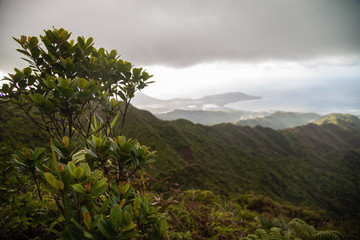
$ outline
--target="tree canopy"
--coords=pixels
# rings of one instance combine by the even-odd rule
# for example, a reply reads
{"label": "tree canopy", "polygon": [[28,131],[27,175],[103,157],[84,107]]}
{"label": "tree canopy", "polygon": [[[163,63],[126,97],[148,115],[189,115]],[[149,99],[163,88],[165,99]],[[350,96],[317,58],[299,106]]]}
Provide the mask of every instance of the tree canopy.
{"label": "tree canopy", "polygon": [[[52,136],[60,139],[64,136],[72,137],[75,133],[86,139],[100,129],[107,128],[111,129],[111,123],[120,113],[123,118],[122,129],[131,99],[136,91],[142,89],[148,85],[152,76],[141,68],[135,68],[130,62],[122,60],[115,50],[107,51],[103,48],[96,49],[92,38],[78,37],[76,42],[70,38],[72,34],[61,28],[46,31],[44,36],[40,36],[40,40],[34,36],[14,38],[22,48],[16,50],[23,55],[22,59],[28,62],[29,66],[21,70],[15,68],[15,73],[5,78],[6,82],[2,87],[2,100],[11,101],[19,107],[42,129],[47,131]],[[96,117],[102,124],[95,130],[90,127]],[[107,135],[115,135],[110,131]],[[33,115],[40,114],[40,118]],[[104,120],[100,113],[103,113]]]}
{"label": "tree canopy", "polygon": [[[70,39],[71,34],[62,28],[58,29],[46,30],[40,41],[35,36],[15,38],[21,47],[19,51],[30,65],[22,70],[15,68],[15,73],[5,77],[0,96],[3,103],[8,102],[23,110],[34,123],[50,135],[50,154],[43,146],[33,149],[25,148],[17,151],[9,161],[1,162],[1,190],[3,194],[0,204],[2,224],[2,237],[12,238],[31,237],[73,239],[130,239],[135,238],[160,239],[166,236],[166,222],[160,208],[153,205],[151,196],[144,189],[140,191],[133,187],[132,182],[136,173],[140,174],[144,167],[153,161],[154,153],[137,141],[122,135],[126,115],[135,92],[149,85],[151,76],[141,68],[136,68],[129,62],[121,60],[115,49],[109,52],[102,48],[96,49],[92,38],[77,37],[77,41]],[[114,133],[113,127],[120,114],[122,118],[119,136]]]}

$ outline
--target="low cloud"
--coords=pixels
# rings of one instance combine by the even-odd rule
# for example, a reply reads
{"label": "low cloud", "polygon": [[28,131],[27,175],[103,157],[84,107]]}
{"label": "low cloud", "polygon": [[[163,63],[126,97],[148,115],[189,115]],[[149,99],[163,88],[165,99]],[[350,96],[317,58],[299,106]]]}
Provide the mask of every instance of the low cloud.
{"label": "low cloud", "polygon": [[42,34],[42,30],[52,26],[65,28],[73,33],[74,37],[81,35],[94,37],[97,47],[103,46],[108,49],[117,49],[124,59],[130,60],[137,65],[164,65],[176,67],[184,67],[206,62],[223,61],[257,62],[266,61],[305,61],[313,59],[341,57],[358,59],[360,55],[360,2],[356,0],[276,0],[268,1],[246,0],[228,0],[220,1],[198,0],[152,1],[140,0],[132,1],[96,0],[56,1],[34,0],[30,2],[23,0],[1,0],[0,8],[0,68],[7,71],[19,64],[20,55],[15,52],[16,44],[10,36]]}

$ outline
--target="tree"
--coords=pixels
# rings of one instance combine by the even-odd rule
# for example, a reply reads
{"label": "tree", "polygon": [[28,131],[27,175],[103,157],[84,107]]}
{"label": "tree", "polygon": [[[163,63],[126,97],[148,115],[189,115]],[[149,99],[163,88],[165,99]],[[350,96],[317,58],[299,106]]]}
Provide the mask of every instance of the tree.
{"label": "tree", "polygon": [[[65,239],[126,239],[133,238],[160,239],[166,235],[166,222],[160,208],[153,205],[151,195],[137,190],[131,185],[131,178],[145,166],[153,161],[154,152],[139,144],[137,140],[129,139],[122,135],[131,100],[137,90],[141,90],[149,84],[151,76],[141,68],[134,68],[131,63],[121,60],[115,50],[109,52],[101,48],[96,50],[92,38],[77,37],[77,42],[70,40],[71,34],[62,28],[58,29],[47,30],[40,38],[22,36],[18,39],[14,38],[22,48],[16,50],[23,54],[29,66],[21,70],[15,68],[15,73],[5,77],[0,96],[3,103],[8,102],[23,110],[28,117],[41,129],[50,135],[51,154],[47,153],[46,148],[37,148],[33,150],[26,148],[14,153],[11,164],[15,169],[3,178],[8,180],[1,183],[1,190],[4,194],[1,201],[1,231],[4,238],[29,238],[37,236],[48,238],[59,237]],[[114,133],[113,126],[120,115],[122,119],[119,137]]]}
{"label": "tree", "polygon": [[[102,48],[96,49],[92,38],[77,37],[77,42],[69,39],[72,34],[62,29],[45,30],[45,35],[40,37],[42,46],[36,36],[30,37],[22,36],[18,39],[14,38],[22,47],[18,51],[24,55],[24,59],[29,63],[29,67],[25,68],[21,71],[15,68],[15,74],[11,74],[4,79],[8,81],[2,85],[2,100],[11,101],[23,110],[41,129],[45,130],[52,136],[60,140],[64,136],[72,137],[74,135],[81,136],[86,139],[105,128],[110,130],[104,134],[114,137],[112,130],[111,123],[121,113],[122,119],[121,136],[131,99],[137,90],[141,90],[149,84],[151,76],[141,68],[134,68],[132,64],[119,58],[115,49],[109,52]],[[102,123],[96,131],[90,127],[97,118]],[[41,118],[36,118],[33,114],[40,114]]]}

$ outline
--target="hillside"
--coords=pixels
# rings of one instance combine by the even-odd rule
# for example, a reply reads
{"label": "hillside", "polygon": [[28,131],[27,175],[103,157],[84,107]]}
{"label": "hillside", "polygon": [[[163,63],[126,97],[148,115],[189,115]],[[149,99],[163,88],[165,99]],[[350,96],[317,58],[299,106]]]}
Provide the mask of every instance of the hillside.
{"label": "hillside", "polygon": [[260,117],[252,119],[242,120],[236,121],[235,124],[241,126],[247,126],[254,127],[258,125],[265,127],[268,127],[274,129],[280,129],[293,128],[298,126],[305,125],[322,116],[314,113],[306,113],[286,112],[282,112],[278,111],[268,116]]}
{"label": "hillside", "polygon": [[333,113],[335,114],[329,114],[325,116],[314,121],[313,123],[321,126],[331,124],[333,124],[344,129],[351,130],[355,130],[358,128],[360,128],[360,121],[359,117],[354,116],[349,114],[339,114]]}
{"label": "hillside", "polygon": [[[160,120],[147,111],[133,109],[127,121],[125,135],[140,139],[141,143],[149,146],[157,152],[157,160],[148,171],[160,181],[155,188],[159,191],[167,191],[177,183],[183,190],[192,188],[209,189],[218,194],[229,195],[239,193],[251,192],[267,195],[276,200],[296,204],[309,204],[324,208],[331,212],[335,218],[350,219],[358,219],[360,215],[360,184],[360,128],[348,128],[340,127],[334,124],[310,124],[296,128],[276,131],[270,128],[236,126],[232,124],[221,124],[213,126],[206,126],[195,124],[185,120],[167,121]],[[11,123],[15,121],[24,122],[22,126],[31,128],[35,130],[25,117],[2,105],[1,114],[2,146],[11,146],[15,148],[30,142],[29,139],[41,141],[42,132],[34,131],[28,136],[20,135]]]}
{"label": "hillside", "polygon": [[[360,209],[356,203],[360,200],[359,177],[357,173],[360,161],[360,131],[348,131],[335,125],[320,126],[313,124],[286,130],[278,131],[258,126],[254,128],[237,126],[230,124],[221,124],[210,127],[194,124],[185,120],[180,120],[168,122],[159,120],[148,112],[134,109],[128,122],[126,135],[137,137],[144,143],[158,151],[158,160],[151,170],[161,179],[170,176],[169,182],[180,184],[184,189],[193,188],[211,189],[216,192],[225,194],[232,193],[250,191],[266,194],[278,200],[282,200],[297,204],[307,202],[327,209],[337,216],[359,217]],[[166,189],[165,183],[161,188]]]}
{"label": "hillside", "polygon": [[49,141],[46,134],[39,130],[37,126],[30,121],[20,110],[12,108],[4,104],[0,104],[0,168],[3,161],[7,161],[9,157],[16,150],[20,149],[25,146],[32,148],[43,145]]}

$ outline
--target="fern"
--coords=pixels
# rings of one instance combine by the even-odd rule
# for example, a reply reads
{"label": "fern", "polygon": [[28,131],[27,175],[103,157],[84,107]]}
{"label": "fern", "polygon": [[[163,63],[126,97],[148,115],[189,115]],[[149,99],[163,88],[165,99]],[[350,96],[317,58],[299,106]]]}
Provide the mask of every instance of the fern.
{"label": "fern", "polygon": [[260,239],[257,235],[251,234],[250,233],[247,237],[243,238],[240,239],[244,240],[260,240]]}
{"label": "fern", "polygon": [[268,239],[273,240],[283,239],[282,234],[282,233],[281,229],[276,227],[272,227],[270,230],[269,234],[270,238]]}
{"label": "fern", "polygon": [[257,229],[256,231],[256,235],[260,237],[261,240],[270,240],[270,236],[269,235],[265,230],[261,229]]}
{"label": "fern", "polygon": [[317,231],[314,227],[309,225],[301,219],[295,218],[289,223],[294,229],[297,235],[301,238],[305,240],[339,240],[343,239],[342,235],[338,232],[337,231],[329,230]]}
{"label": "fern", "polygon": [[299,235],[301,238],[306,239],[311,239],[312,234],[313,236],[317,232],[315,228],[309,225],[301,219],[295,218],[289,223],[294,229],[298,236]]}
{"label": "fern", "polygon": [[244,238],[240,238],[243,240],[293,240],[294,238],[293,234],[290,231],[284,232],[279,228],[275,227],[272,227],[269,232],[267,232],[263,229],[257,229],[255,233],[256,234],[250,234],[246,237]]}
{"label": "fern", "polygon": [[323,231],[318,231],[313,237],[314,240],[324,240],[322,239],[331,240],[338,240],[343,239],[342,235],[339,232],[330,230],[327,230]]}
{"label": "fern", "polygon": [[269,232],[263,229],[257,229],[254,234],[250,234],[246,237],[241,239],[246,240],[339,240],[343,239],[342,235],[339,232],[331,230],[317,231],[314,227],[309,225],[301,219],[295,218],[289,224],[293,229],[295,231],[296,235],[290,230],[286,231],[286,232],[277,227],[272,227]]}

